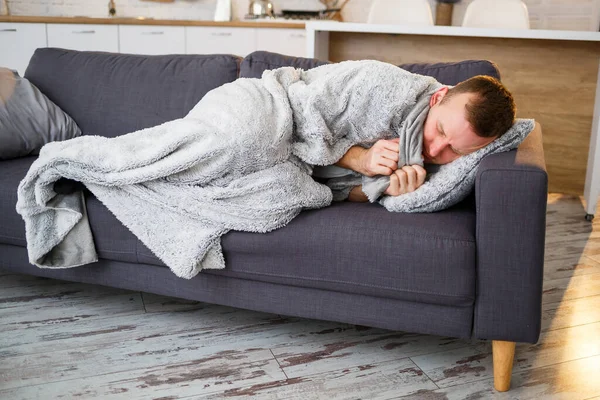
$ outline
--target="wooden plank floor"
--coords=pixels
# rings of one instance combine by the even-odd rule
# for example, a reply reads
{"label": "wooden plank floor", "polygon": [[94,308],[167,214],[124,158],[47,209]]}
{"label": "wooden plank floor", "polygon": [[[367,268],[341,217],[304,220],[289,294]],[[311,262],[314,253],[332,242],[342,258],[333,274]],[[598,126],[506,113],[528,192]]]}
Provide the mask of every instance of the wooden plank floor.
{"label": "wooden plank floor", "polygon": [[71,283],[22,275],[0,274],[0,399],[168,399],[193,398],[326,399],[600,399],[600,220],[591,224],[585,221],[581,197],[551,193],[548,205],[542,336],[538,344],[517,344],[511,391],[502,394],[494,391],[491,350],[489,342],[390,331],[359,326],[261,313],[85,284]]}

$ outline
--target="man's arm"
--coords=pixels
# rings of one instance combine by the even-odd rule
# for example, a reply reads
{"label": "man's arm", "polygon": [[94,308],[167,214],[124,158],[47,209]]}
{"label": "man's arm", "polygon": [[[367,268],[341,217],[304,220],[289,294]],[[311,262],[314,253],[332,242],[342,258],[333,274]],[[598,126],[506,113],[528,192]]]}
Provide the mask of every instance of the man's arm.
{"label": "man's arm", "polygon": [[354,202],[368,202],[368,198],[367,197],[362,191],[362,185],[358,185],[360,186],[356,186],[351,190],[347,199],[347,201]]}
{"label": "man's arm", "polygon": [[368,150],[359,146],[352,146],[336,164],[334,165],[344,168],[352,170],[361,174],[365,176],[365,172],[363,165],[363,160]]}

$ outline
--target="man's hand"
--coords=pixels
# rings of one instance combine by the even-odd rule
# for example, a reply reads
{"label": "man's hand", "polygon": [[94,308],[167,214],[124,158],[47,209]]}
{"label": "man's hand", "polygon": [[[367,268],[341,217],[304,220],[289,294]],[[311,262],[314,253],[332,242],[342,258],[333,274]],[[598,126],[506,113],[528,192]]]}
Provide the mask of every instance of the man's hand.
{"label": "man's hand", "polygon": [[394,139],[388,140],[383,139],[378,141],[364,153],[360,160],[360,167],[362,170],[362,174],[371,177],[377,175],[391,176],[397,169],[397,165],[399,157],[399,138]]}
{"label": "man's hand", "polygon": [[399,138],[388,140],[383,139],[376,142],[371,148],[367,149],[357,145],[351,147],[335,165],[344,168],[350,169],[363,175],[371,177],[377,175],[383,175],[390,176],[397,168],[397,164],[399,157]]}
{"label": "man's hand", "polygon": [[418,165],[414,165],[410,166],[405,166],[400,169],[395,170],[390,176],[390,186],[385,190],[384,195],[395,196],[408,193],[413,192],[424,183],[426,175],[426,170]]}

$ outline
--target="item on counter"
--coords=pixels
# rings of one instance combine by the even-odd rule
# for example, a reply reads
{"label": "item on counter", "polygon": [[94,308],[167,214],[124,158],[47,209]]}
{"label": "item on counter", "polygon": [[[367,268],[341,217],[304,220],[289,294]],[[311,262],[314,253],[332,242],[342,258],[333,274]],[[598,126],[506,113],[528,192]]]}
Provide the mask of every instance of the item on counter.
{"label": "item on counter", "polygon": [[109,9],[109,16],[113,17],[116,16],[116,5],[114,1],[115,0],[110,0],[108,5]]}
{"label": "item on counter", "polygon": [[262,17],[274,17],[274,11],[273,4],[268,0],[251,0],[249,6],[249,11],[248,15],[255,18]]}
{"label": "item on counter", "polygon": [[214,21],[230,21],[231,19],[231,0],[217,0],[217,2],[214,17]]}
{"label": "item on counter", "polygon": [[[333,9],[313,10],[281,10],[281,13],[275,14],[270,18],[276,19],[295,20],[334,20],[341,21],[341,12],[342,8],[337,8]],[[251,20],[254,19],[265,18],[265,16],[260,16],[248,14],[243,18]]]}

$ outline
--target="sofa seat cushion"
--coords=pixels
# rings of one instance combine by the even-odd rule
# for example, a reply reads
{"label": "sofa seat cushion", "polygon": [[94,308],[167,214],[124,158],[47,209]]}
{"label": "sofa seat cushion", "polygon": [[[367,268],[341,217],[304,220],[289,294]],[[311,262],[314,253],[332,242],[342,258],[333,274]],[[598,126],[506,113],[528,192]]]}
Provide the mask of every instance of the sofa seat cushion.
{"label": "sofa seat cushion", "polygon": [[25,225],[21,216],[16,212],[17,192],[18,186],[20,182],[25,176],[31,165],[37,158],[37,156],[29,156],[8,160],[0,161],[0,243],[21,246],[26,246],[25,231]]}
{"label": "sofa seat cushion", "polygon": [[[85,191],[87,212],[91,227],[97,252],[100,258],[118,261],[138,262],[136,252],[139,241],[129,230],[116,219],[113,214],[88,191]],[[26,247],[25,225],[21,216],[16,212],[17,190],[19,183],[25,176],[31,165],[37,157],[31,156],[0,162],[0,209],[0,215],[2,219],[0,225],[0,243]]]}
{"label": "sofa seat cushion", "polygon": [[[335,203],[324,209],[304,211],[284,228],[263,234],[231,231],[221,238],[227,266],[225,270],[204,270],[200,273],[222,275],[251,280],[392,298],[403,300],[455,306],[473,305],[475,292],[475,216],[472,196],[459,204],[442,212],[422,214],[390,213],[378,204],[358,203]],[[141,262],[165,265],[140,242],[138,255]]]}
{"label": "sofa seat cushion", "polygon": [[[472,196],[457,205],[441,212],[420,214],[390,213],[378,204],[360,203],[334,203],[329,207],[317,210],[306,210],[283,228],[264,234],[232,231],[221,237],[227,268],[223,270],[205,270],[201,272],[266,282],[354,293],[442,305],[465,306],[473,304],[475,292],[475,216]],[[166,266],[125,227],[90,193],[86,192],[87,210],[96,248],[100,258],[117,261],[146,263]],[[15,210],[18,185],[36,157],[26,157],[1,162],[0,187],[0,214],[3,222],[0,226],[0,243],[26,246],[24,222]]]}

